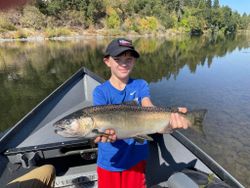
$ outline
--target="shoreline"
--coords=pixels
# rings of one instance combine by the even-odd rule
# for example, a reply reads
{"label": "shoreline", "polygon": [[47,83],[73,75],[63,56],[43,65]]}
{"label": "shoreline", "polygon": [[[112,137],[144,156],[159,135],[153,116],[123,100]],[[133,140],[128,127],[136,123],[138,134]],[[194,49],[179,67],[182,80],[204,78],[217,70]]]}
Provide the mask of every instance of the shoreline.
{"label": "shoreline", "polygon": [[[68,35],[61,35],[53,37],[46,37],[45,33],[43,32],[38,32],[34,35],[29,36],[21,38],[3,38],[0,33],[0,43],[9,42],[33,42],[54,41],[67,41],[74,40],[91,39],[95,39],[99,40],[107,38],[121,37],[136,38],[149,38],[153,37],[158,38],[168,38],[173,39],[178,37],[179,38],[191,36],[189,32],[179,31],[170,29],[163,32],[159,32],[142,34],[136,33],[129,33],[121,32],[116,34],[112,34],[112,31],[105,30],[97,31],[99,30],[89,31],[87,30],[79,32],[72,31],[72,34]],[[239,30],[234,34],[250,34],[250,30]],[[196,37],[198,37],[209,36],[211,32],[207,31],[202,34],[202,35]]]}
{"label": "shoreline", "polygon": [[[0,34],[0,42],[27,42],[38,41],[36,42],[43,41],[54,41],[52,40],[61,41],[75,40],[82,39],[92,39],[96,38],[97,40],[99,39],[110,38],[119,37],[138,38],[163,37],[167,37],[171,38],[189,36],[189,33],[181,31],[171,30],[172,29],[168,30],[164,31],[166,32],[144,33],[146,34],[132,33],[118,32],[114,34],[113,35],[114,32],[107,30],[103,30],[97,31],[99,30],[89,31],[87,30],[79,32],[72,31],[72,34],[68,35],[60,35],[53,37],[47,37],[45,33],[43,32],[35,32],[35,34],[25,37],[15,38],[7,37],[3,37]],[[8,32],[10,33],[6,33],[3,35],[7,35],[12,32]]]}

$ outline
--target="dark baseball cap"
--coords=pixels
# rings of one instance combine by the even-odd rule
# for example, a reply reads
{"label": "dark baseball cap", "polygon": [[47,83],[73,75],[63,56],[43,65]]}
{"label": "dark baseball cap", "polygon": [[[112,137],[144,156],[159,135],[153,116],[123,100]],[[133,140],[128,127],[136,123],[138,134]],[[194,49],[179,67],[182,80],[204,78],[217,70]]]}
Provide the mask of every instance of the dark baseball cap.
{"label": "dark baseball cap", "polygon": [[119,38],[112,40],[108,46],[107,46],[104,57],[110,56],[114,57],[118,56],[124,52],[126,51],[130,51],[135,58],[139,58],[140,57],[139,53],[135,50],[131,40],[130,40],[123,38]]}

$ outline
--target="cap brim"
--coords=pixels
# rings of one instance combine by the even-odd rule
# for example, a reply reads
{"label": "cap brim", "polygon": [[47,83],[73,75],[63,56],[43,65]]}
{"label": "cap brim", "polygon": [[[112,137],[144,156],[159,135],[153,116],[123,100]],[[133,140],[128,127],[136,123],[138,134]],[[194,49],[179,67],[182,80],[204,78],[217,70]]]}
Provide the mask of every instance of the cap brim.
{"label": "cap brim", "polygon": [[127,47],[121,47],[123,48],[118,48],[111,53],[109,54],[105,54],[105,56],[109,56],[108,55],[115,57],[118,56],[126,51],[128,51],[132,52],[132,53],[135,58],[139,58],[140,57],[139,53],[135,50]]}

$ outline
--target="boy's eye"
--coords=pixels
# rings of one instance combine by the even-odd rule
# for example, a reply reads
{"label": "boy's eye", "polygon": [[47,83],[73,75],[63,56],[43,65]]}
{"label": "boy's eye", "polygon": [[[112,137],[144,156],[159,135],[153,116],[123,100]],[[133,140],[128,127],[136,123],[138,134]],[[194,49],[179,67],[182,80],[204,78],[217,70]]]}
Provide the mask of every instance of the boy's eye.
{"label": "boy's eye", "polygon": [[117,64],[124,63],[131,63],[133,61],[133,57],[129,58],[113,58],[115,62],[119,63]]}
{"label": "boy's eye", "polygon": [[119,58],[114,58],[114,60],[118,62],[119,60]]}

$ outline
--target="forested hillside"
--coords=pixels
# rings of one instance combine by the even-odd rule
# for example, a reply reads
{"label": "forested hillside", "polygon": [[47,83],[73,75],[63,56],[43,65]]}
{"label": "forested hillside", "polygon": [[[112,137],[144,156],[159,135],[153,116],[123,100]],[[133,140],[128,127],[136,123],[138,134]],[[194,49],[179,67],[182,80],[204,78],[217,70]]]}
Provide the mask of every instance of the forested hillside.
{"label": "forested hillside", "polygon": [[3,38],[20,38],[34,35],[38,32],[48,37],[64,35],[70,35],[83,32],[87,30],[93,33],[105,34],[108,35],[125,33],[144,34],[154,34],[165,33],[166,31],[177,32],[190,32],[198,35],[204,32],[220,32],[225,34],[237,32],[237,30],[245,30],[249,28],[250,19],[250,15],[245,14],[241,15],[237,12],[226,6],[220,6],[219,0],[128,0],[37,0],[33,0],[23,6],[1,11],[0,20],[0,33]]}

